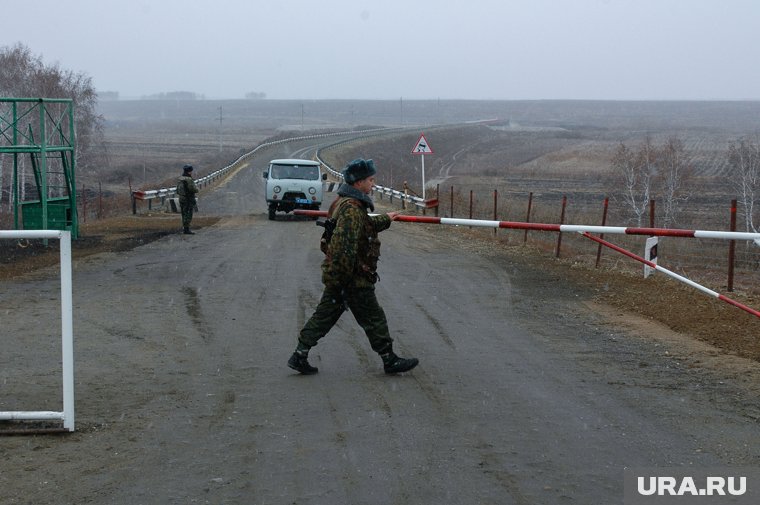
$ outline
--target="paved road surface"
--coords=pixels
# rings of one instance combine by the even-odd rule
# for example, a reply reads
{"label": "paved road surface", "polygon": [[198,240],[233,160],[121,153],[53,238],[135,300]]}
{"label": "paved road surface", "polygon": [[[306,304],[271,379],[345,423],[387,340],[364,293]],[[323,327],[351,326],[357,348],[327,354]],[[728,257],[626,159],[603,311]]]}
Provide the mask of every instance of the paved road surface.
{"label": "paved road surface", "polygon": [[[72,435],[0,437],[0,503],[133,504],[622,504],[625,467],[734,467],[758,464],[757,401],[747,403],[737,378],[678,364],[657,341],[628,334],[598,313],[590,312],[586,297],[543,266],[454,237],[449,230],[397,223],[384,233],[378,296],[386,310],[399,354],[418,357],[422,364],[410,374],[387,377],[359,328],[348,313],[310,356],[321,372],[315,376],[299,376],[285,366],[299,330],[320,297],[318,229],[311,220],[288,217],[268,221],[262,195],[262,170],[267,159],[298,154],[302,145],[280,146],[259,157],[225,184],[201,195],[201,211],[226,215],[218,224],[190,237],[173,235],[125,253],[100,255],[75,264],[76,397],[78,431]],[[57,409],[57,334],[57,277],[53,271],[3,284],[0,294],[3,346],[0,350],[0,409]]]}

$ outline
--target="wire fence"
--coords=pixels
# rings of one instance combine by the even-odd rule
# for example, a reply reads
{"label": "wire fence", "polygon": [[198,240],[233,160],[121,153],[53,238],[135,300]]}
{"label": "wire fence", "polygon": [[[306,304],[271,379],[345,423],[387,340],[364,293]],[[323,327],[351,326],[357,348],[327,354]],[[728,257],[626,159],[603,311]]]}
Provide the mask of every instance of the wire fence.
{"label": "wire fence", "polygon": [[[438,207],[434,209],[414,209],[418,213],[443,217],[556,224],[632,226],[625,207],[603,196],[586,195],[569,197],[558,193],[518,193],[494,189],[490,191],[478,191],[452,185],[438,185],[434,193],[438,198]],[[657,249],[657,262],[682,275],[697,278],[712,288],[731,291],[738,290],[751,295],[760,293],[760,245],[752,241],[738,241],[698,238],[660,237]],[[630,270],[641,269],[640,265],[608,250],[604,250],[579,234],[506,229],[481,229],[472,231],[508,244],[530,244],[558,257],[567,258],[599,268]],[[723,203],[715,202],[708,206],[691,206],[683,209],[679,221],[679,228],[704,230],[731,231],[736,209],[734,200]],[[630,251],[643,256],[646,236],[616,235],[606,239]],[[657,227],[656,201],[651,201],[644,226]]]}

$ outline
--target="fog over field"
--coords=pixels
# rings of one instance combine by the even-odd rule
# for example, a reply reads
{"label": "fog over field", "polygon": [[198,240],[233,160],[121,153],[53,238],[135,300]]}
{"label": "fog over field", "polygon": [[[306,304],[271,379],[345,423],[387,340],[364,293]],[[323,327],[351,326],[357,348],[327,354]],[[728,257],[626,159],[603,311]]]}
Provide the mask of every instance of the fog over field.
{"label": "fog over field", "polygon": [[[461,156],[457,163],[443,155],[468,146],[470,154],[479,156],[474,169],[497,175],[505,168],[522,166],[526,170],[567,170],[570,157],[574,166],[595,173],[609,167],[612,150],[621,142],[635,146],[647,136],[659,142],[671,137],[680,137],[698,175],[718,175],[727,163],[726,151],[730,142],[757,134],[760,102],[724,101],[720,102],[576,101],[545,100],[527,101],[413,100],[183,100],[105,101],[100,103],[113,170],[119,170],[121,165],[130,165],[139,171],[152,169],[157,159],[175,169],[180,160],[221,152],[224,156],[213,163],[223,163],[251,149],[267,138],[277,135],[296,136],[310,132],[375,127],[405,127],[411,137],[442,125],[463,125],[486,121],[492,131],[488,145],[473,147],[475,141],[468,136],[458,139],[449,135],[444,146],[440,136],[427,136],[438,152],[428,163],[432,171],[437,165],[452,164],[454,171],[461,171],[468,158]],[[382,154],[407,165],[417,165],[417,160],[402,145]],[[548,137],[561,139],[560,143],[547,142]]]}
{"label": "fog over field", "polygon": [[760,126],[760,101],[634,101],[572,100],[268,100],[179,100],[101,101],[99,107],[109,126],[132,122],[182,124],[190,128],[218,129],[220,116],[224,127],[245,126],[276,129],[287,125],[292,129],[351,127],[359,125],[392,126],[423,126],[495,119],[525,126],[586,127],[613,131],[638,130],[656,133],[689,129],[744,134],[756,132]]}

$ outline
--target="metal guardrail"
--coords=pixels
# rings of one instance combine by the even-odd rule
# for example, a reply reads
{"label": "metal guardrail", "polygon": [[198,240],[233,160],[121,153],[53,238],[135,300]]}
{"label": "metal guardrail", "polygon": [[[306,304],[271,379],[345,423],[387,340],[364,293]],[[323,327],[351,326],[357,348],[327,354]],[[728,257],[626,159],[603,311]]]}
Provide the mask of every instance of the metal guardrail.
{"label": "metal guardrail", "polygon": [[[344,135],[353,135],[352,140],[356,138],[363,138],[389,132],[396,130],[402,130],[399,128],[381,128],[375,129],[356,131],[335,132],[296,137],[290,137],[261,144],[249,152],[244,154],[230,164],[205,176],[195,180],[196,184],[201,188],[222,177],[235,168],[241,163],[253,157],[258,151],[278,144],[300,140],[307,140]],[[153,199],[173,197],[176,193],[176,187],[163,188],[148,190],[133,190],[131,193],[133,209],[133,214],[136,214],[136,204],[137,200],[144,200],[150,203]],[[330,172],[335,172],[331,168]]]}
{"label": "metal guardrail", "polygon": [[[392,132],[408,130],[414,127],[406,127],[404,128],[382,128],[354,131],[345,131],[286,138],[261,144],[249,152],[244,154],[230,164],[205,176],[195,180],[197,187],[202,188],[222,177],[243,162],[253,157],[259,150],[283,143],[301,140],[308,140],[345,135],[352,135],[351,138],[330,145],[325,148],[332,148],[339,145],[350,142],[358,138],[364,138]],[[148,201],[150,210],[152,200],[159,198],[163,200],[176,195],[176,186],[151,190],[133,190],[131,195],[132,199],[133,214],[137,213],[137,200]],[[410,203],[420,208],[429,208],[437,205],[437,200],[424,200],[417,196],[410,195],[406,192],[383,186],[374,186],[373,190],[385,195]],[[327,170],[331,175],[339,180],[343,178],[342,174],[320,158],[320,154],[323,148],[318,148],[316,158]]]}
{"label": "metal guardrail", "polygon": [[[386,195],[391,197],[391,199],[396,198],[410,203],[420,208],[427,208],[432,207],[431,203],[435,202],[437,206],[437,200],[429,200],[427,201],[417,196],[409,195],[408,192],[396,190],[392,188],[377,185],[373,186],[373,190],[378,192],[382,195]],[[320,154],[323,148],[320,148],[317,152],[317,159],[327,170],[332,176],[342,181],[343,177],[341,172],[336,170],[321,158]],[[326,147],[332,148],[345,142],[340,142]]]}

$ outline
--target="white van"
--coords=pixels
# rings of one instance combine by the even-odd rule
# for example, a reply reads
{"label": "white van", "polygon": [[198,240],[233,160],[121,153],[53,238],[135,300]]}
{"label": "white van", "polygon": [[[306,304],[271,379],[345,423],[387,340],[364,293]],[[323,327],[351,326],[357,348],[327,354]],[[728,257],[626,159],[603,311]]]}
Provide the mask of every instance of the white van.
{"label": "white van", "polygon": [[323,197],[323,181],[327,179],[327,174],[322,172],[320,162],[301,159],[276,159],[270,161],[268,169],[262,174],[266,181],[266,187],[265,192],[270,220],[274,220],[276,211],[290,212],[295,209],[319,210]]}

